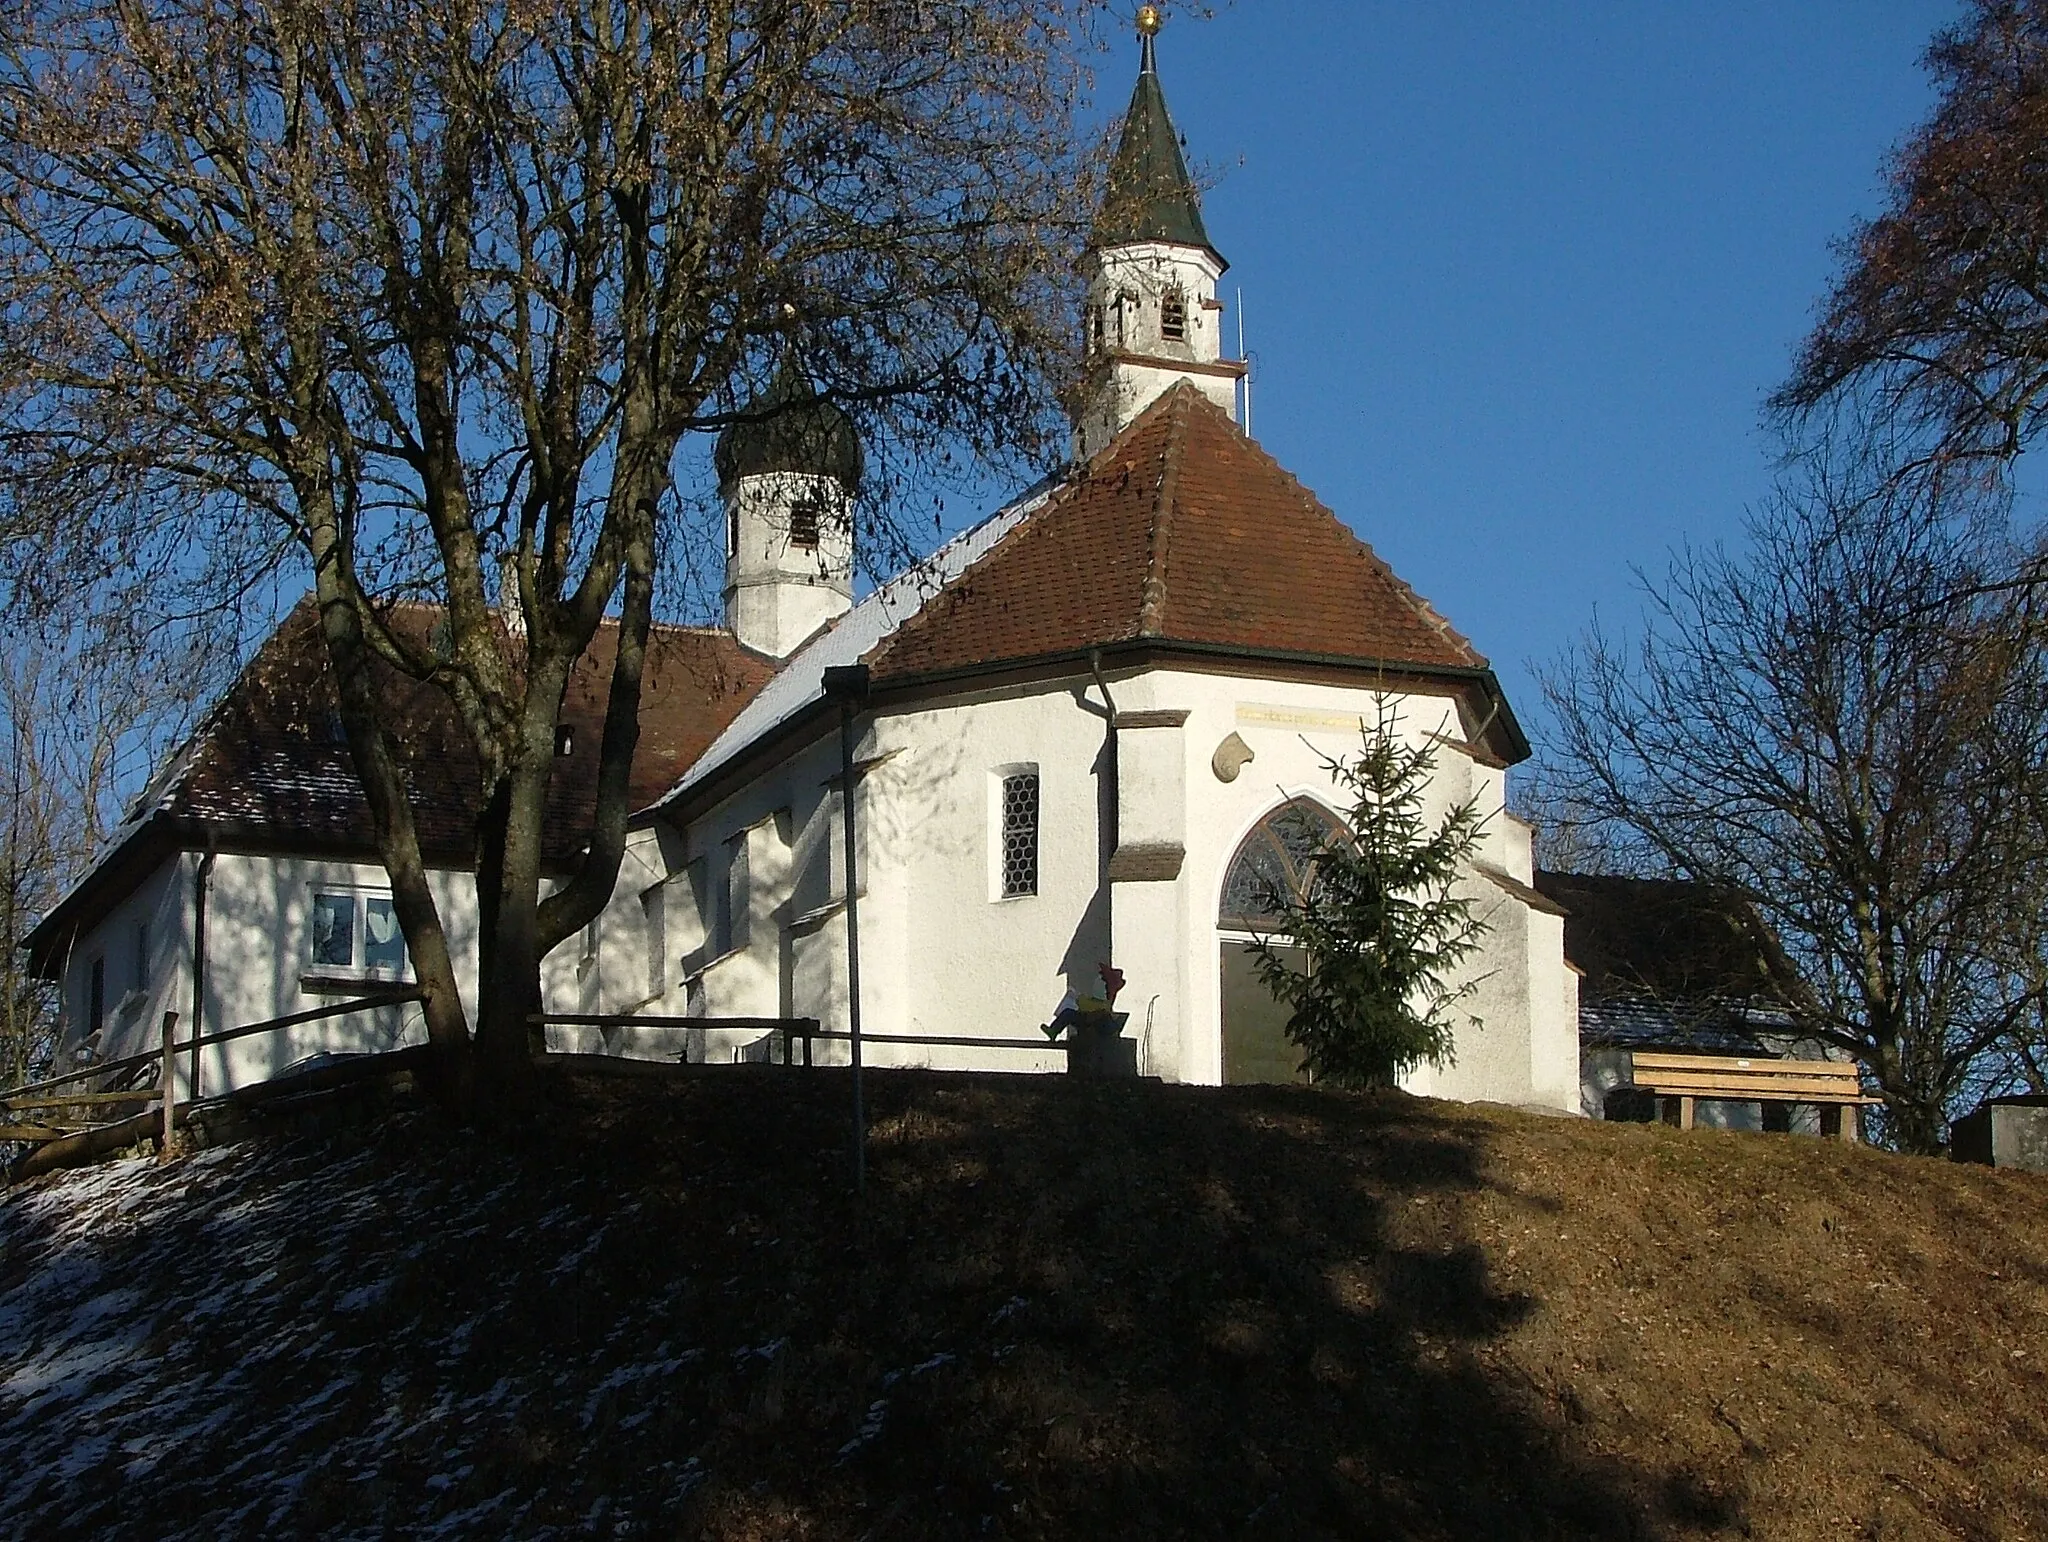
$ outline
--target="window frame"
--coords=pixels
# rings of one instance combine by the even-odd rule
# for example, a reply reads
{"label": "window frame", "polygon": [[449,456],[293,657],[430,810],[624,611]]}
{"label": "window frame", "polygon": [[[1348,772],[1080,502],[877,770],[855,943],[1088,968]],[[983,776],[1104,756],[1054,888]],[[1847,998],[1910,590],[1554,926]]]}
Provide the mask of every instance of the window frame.
{"label": "window frame", "polygon": [[[390,888],[342,883],[316,883],[309,885],[306,933],[306,970],[309,975],[322,978],[401,983],[413,983],[410,953],[398,921]],[[350,963],[323,962],[317,955],[318,942],[317,917],[322,899],[350,900]],[[388,907],[398,951],[396,964],[374,963],[369,959],[372,946],[369,924],[369,907],[379,900]]]}
{"label": "window frame", "polygon": [[749,946],[752,898],[751,861],[749,847],[752,826],[723,841],[724,860],[719,869],[717,926],[713,941],[712,960],[743,951]]}
{"label": "window frame", "polygon": [[654,1000],[666,995],[669,983],[667,952],[667,880],[641,891],[640,897],[646,948],[647,977],[646,982],[648,999]]}
{"label": "window frame", "polygon": [[[1039,763],[1014,763],[992,769],[990,776],[990,901],[1001,903],[1035,898],[1044,892],[1044,780]],[[1029,887],[1011,887],[1011,838],[1013,834],[1011,786],[1027,779],[1031,785],[1029,812],[1030,869]]]}

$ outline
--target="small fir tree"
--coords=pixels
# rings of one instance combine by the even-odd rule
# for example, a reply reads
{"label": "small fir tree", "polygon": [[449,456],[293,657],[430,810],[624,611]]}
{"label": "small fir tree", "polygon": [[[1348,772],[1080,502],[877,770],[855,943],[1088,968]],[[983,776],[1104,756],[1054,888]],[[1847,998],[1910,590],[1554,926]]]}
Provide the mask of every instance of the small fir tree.
{"label": "small fir tree", "polygon": [[1392,1087],[1401,1074],[1424,1062],[1441,1069],[1453,1062],[1456,1008],[1477,990],[1478,979],[1452,986],[1448,973],[1479,950],[1487,925],[1473,914],[1472,902],[1452,895],[1452,884],[1477,844],[1485,822],[1472,798],[1451,808],[1432,830],[1423,812],[1423,798],[1435,769],[1435,754],[1428,745],[1407,746],[1398,735],[1399,714],[1380,698],[1374,725],[1362,727],[1362,751],[1355,761],[1325,757],[1325,769],[1350,798],[1344,835],[1325,838],[1298,891],[1268,893],[1274,933],[1255,937],[1256,964],[1264,985],[1292,1010],[1286,1032],[1303,1053],[1303,1068],[1314,1081],[1346,1088]]}

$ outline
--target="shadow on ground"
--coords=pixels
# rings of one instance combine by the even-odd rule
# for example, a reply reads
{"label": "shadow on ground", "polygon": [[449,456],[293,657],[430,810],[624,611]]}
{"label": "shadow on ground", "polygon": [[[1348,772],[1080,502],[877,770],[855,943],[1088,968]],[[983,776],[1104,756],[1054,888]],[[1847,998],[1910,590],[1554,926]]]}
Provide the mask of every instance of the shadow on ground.
{"label": "shadow on ground", "polygon": [[43,1184],[0,1205],[0,1518],[36,1537],[573,1536],[766,1538],[1593,1537],[1839,1534],[1754,1511],[1751,1440],[1593,1439],[1595,1392],[1505,1349],[1570,1305],[1520,1269],[1501,1279],[1511,1230],[1556,1231],[1560,1201],[1500,1177],[1518,1121],[1408,1099],[892,1073],[869,1078],[874,1117],[867,1200],[848,1196],[844,1073],[731,1068],[667,1083],[589,1078],[564,1082],[545,1131],[509,1144],[440,1128],[425,1116],[225,1148],[163,1169],[128,1163]]}

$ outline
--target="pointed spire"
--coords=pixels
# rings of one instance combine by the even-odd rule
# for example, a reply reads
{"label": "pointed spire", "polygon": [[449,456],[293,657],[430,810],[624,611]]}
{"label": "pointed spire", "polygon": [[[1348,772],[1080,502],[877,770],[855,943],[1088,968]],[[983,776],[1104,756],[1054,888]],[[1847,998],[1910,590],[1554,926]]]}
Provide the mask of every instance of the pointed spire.
{"label": "pointed spire", "polygon": [[1154,39],[1162,23],[1157,6],[1140,6],[1137,27],[1141,41],[1141,68],[1109,174],[1105,198],[1092,230],[1091,244],[1095,249],[1146,242],[1159,242],[1198,247],[1215,254],[1203,224],[1199,198],[1187,168],[1158,77]]}

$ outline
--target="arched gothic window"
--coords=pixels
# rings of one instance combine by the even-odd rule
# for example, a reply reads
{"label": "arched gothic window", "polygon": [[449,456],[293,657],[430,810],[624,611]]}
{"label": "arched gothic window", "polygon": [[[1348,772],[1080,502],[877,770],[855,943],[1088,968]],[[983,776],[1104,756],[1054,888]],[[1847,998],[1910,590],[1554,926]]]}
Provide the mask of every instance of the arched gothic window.
{"label": "arched gothic window", "polygon": [[1275,896],[1300,897],[1311,878],[1313,861],[1319,853],[1347,838],[1335,814],[1310,799],[1298,798],[1273,810],[1247,835],[1229,865],[1219,909],[1219,926],[1239,930],[1268,930],[1280,912],[1274,903]]}

